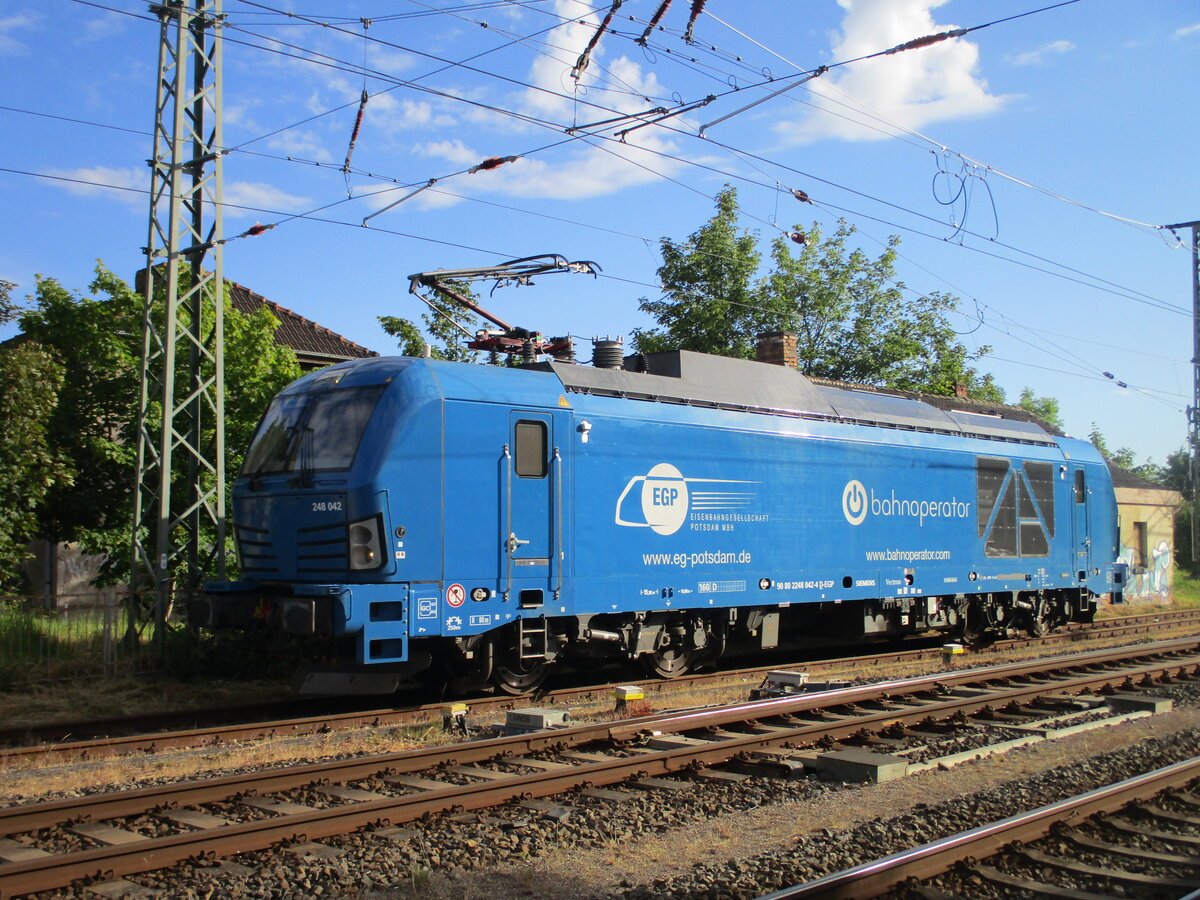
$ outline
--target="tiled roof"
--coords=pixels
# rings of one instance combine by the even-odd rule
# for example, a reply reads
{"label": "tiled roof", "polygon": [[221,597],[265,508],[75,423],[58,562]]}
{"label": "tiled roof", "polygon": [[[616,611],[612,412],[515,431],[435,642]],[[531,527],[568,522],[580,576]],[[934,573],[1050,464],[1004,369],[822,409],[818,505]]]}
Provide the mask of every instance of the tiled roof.
{"label": "tiled roof", "polygon": [[275,334],[275,343],[293,348],[302,365],[323,365],[350,359],[379,356],[376,352],[357,344],[277,303],[270,301],[240,284],[226,279],[232,305],[244,314],[252,314],[263,306],[267,307],[280,323]]}
{"label": "tiled roof", "polygon": [[1114,487],[1173,492],[1173,488],[1147,479],[1117,465],[1110,460],[1106,462],[1113,481]]}

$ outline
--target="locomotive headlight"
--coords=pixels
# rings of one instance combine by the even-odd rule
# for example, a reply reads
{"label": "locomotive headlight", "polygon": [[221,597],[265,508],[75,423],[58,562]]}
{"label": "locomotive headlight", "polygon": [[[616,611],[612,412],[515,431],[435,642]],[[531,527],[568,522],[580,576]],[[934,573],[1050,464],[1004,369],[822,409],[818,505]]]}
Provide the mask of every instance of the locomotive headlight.
{"label": "locomotive headlight", "polygon": [[376,516],[350,523],[348,528],[349,562],[351,570],[361,571],[379,569],[384,563],[380,540],[381,528],[380,516]]}

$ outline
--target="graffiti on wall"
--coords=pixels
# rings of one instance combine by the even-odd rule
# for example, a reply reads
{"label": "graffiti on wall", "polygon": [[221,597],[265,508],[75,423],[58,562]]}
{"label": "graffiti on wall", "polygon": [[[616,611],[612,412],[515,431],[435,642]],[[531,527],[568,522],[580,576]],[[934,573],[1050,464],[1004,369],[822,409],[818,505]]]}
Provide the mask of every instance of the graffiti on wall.
{"label": "graffiti on wall", "polygon": [[1134,548],[1122,545],[1118,561],[1128,565],[1128,575],[1124,596],[1126,600],[1168,599],[1170,589],[1169,572],[1173,556],[1171,547],[1166,540],[1161,540],[1157,546],[1151,551],[1144,565],[1137,565],[1133,562],[1139,557]]}

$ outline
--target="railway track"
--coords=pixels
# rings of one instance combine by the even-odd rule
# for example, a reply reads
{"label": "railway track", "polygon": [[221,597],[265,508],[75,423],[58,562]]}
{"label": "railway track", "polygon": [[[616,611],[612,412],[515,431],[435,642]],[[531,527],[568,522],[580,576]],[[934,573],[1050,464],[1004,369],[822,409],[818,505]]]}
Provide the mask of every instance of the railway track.
{"label": "railway track", "polygon": [[1056,716],[1080,716],[1100,691],[1126,691],[1161,680],[1200,678],[1200,637],[913,678],[729,706],[660,713],[636,718],[375,756],[322,762],[0,809],[0,898],[64,886],[78,879],[130,875],[197,858],[209,859],[369,829],[383,840],[397,836],[397,826],[428,814],[481,809],[576,791],[601,800],[620,799],[617,785],[670,789],[680,776],[722,779],[738,777],[731,765],[788,773],[830,760],[814,750],[841,741],[860,746],[910,736],[928,737],[968,726],[1014,727]]}
{"label": "railway track", "polygon": [[[1200,758],[1193,758],[1051,804],[764,896],[761,900],[833,900],[839,898],[907,897],[948,900],[987,889],[1022,896],[1055,896],[1086,900],[1104,900],[1111,897],[1191,897],[1200,887],[1200,797],[1193,791],[1200,780]],[[968,894],[960,893],[969,880]]]}
{"label": "railway track", "polygon": [[[440,720],[445,703],[420,703],[404,707],[368,708],[338,700],[311,700],[249,705],[245,707],[164,713],[157,716],[135,716],[86,721],[0,728],[0,766],[30,759],[40,765],[190,747],[223,746],[247,741],[312,735],[357,728],[426,724]],[[939,646],[827,660],[776,660],[768,665],[690,675],[668,681],[657,679],[625,680],[620,683],[640,686],[649,694],[666,690],[698,689],[760,679],[771,670],[798,664],[815,674],[830,671],[869,671],[881,666],[940,659],[942,652]],[[1040,637],[994,642],[979,652],[991,655],[1026,646],[1052,646],[1108,638],[1149,636],[1164,627],[1200,624],[1200,610],[1182,610],[1123,617],[1060,630]],[[607,702],[613,684],[591,684],[520,696],[480,696],[468,700],[473,716],[489,716],[535,701],[549,705]],[[184,728],[180,726],[206,722],[219,724]]]}

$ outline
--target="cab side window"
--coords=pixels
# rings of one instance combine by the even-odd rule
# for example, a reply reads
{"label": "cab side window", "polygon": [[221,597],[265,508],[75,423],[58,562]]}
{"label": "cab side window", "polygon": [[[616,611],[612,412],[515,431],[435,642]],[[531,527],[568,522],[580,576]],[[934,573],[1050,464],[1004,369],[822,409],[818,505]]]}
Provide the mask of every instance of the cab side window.
{"label": "cab side window", "polygon": [[515,453],[514,468],[518,477],[527,478],[544,478],[547,473],[547,426],[543,421],[517,421],[515,428]]}

